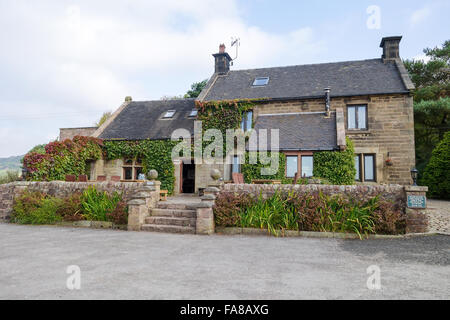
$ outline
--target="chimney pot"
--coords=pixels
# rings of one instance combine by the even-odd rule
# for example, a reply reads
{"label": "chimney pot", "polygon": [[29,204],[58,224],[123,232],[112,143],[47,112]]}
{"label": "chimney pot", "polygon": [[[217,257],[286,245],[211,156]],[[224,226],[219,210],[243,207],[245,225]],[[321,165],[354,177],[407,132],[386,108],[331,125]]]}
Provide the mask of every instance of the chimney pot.
{"label": "chimney pot", "polygon": [[224,44],[220,44],[219,47],[219,53],[225,53],[225,45]]}

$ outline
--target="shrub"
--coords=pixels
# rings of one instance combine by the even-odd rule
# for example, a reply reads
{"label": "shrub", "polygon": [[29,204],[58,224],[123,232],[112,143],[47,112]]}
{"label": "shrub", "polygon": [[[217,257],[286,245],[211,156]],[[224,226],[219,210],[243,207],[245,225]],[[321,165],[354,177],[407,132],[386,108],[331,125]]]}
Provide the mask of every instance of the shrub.
{"label": "shrub", "polygon": [[62,199],[60,204],[57,210],[57,214],[62,217],[63,221],[76,221],[85,220],[83,213],[82,203],[81,201],[82,193],[75,193],[71,195]]}
{"label": "shrub", "polygon": [[214,209],[214,216],[216,225],[226,227],[231,227],[239,225],[241,216],[241,211],[254,204],[254,200],[246,194],[237,194],[229,192],[221,192],[218,196],[215,202]]}
{"label": "shrub", "polygon": [[22,224],[52,224],[63,219],[56,213],[61,203],[61,200],[53,197],[50,197],[40,192],[36,192],[24,191],[20,196],[15,199],[13,206],[13,212],[11,216],[11,221]]}
{"label": "shrub", "polygon": [[333,184],[340,185],[352,185],[354,182],[356,172],[354,160],[354,150],[353,143],[350,139],[346,138],[347,147],[345,151],[323,151],[314,153],[314,167],[313,172],[315,177],[323,178]]}
{"label": "shrub", "polygon": [[128,223],[128,211],[127,204],[123,201],[119,201],[113,211],[106,214],[108,221],[110,221],[116,224],[125,225]]}
{"label": "shrub", "polygon": [[450,131],[444,134],[444,138],[441,140],[433,151],[429,162],[425,169],[421,183],[426,185],[429,189],[428,194],[431,198],[450,199]]}
{"label": "shrub", "polygon": [[105,192],[101,192],[96,189],[95,186],[90,186],[89,188],[85,189],[81,197],[81,202],[83,210],[83,213],[87,220],[100,221],[108,221],[108,217],[107,214],[112,212],[116,209],[117,205],[121,200],[121,196],[116,192],[111,195]]}

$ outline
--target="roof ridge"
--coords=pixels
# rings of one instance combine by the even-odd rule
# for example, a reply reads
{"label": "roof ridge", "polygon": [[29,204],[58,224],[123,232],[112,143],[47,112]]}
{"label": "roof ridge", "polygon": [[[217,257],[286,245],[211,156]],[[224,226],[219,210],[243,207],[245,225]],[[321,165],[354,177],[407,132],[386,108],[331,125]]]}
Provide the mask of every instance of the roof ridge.
{"label": "roof ridge", "polygon": [[321,65],[338,64],[354,62],[377,61],[375,60],[382,61],[382,59],[380,58],[372,58],[372,59],[352,60],[333,62],[314,63],[308,64],[290,65],[274,67],[256,68],[252,68],[235,70],[231,70],[229,71],[230,73],[235,72],[247,71],[252,70],[265,70],[269,69],[288,68],[304,66],[314,66]]}
{"label": "roof ridge", "polygon": [[145,100],[135,100],[131,101],[131,103],[136,102],[142,103],[143,102],[158,102],[175,101],[189,101],[197,99],[195,98],[182,98],[178,99],[174,98],[175,99],[163,99]]}

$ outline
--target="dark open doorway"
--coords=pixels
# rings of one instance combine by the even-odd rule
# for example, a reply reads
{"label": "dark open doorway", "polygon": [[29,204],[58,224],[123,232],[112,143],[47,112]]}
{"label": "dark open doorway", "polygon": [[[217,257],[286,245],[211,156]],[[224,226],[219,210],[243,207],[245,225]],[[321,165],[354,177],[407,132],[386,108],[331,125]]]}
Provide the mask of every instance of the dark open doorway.
{"label": "dark open doorway", "polygon": [[195,191],[195,164],[191,163],[192,164],[188,164],[183,162],[182,175],[182,192],[185,193],[194,193]]}

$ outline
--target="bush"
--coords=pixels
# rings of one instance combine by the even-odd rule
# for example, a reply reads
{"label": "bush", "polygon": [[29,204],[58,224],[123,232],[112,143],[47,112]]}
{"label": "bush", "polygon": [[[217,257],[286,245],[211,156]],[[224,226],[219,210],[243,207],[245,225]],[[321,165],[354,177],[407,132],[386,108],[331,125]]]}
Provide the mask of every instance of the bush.
{"label": "bush", "polygon": [[75,193],[71,195],[62,199],[60,204],[57,210],[57,214],[62,217],[63,221],[76,221],[85,220],[85,216],[83,214],[82,209],[83,211],[81,199],[82,195],[81,193]]}
{"label": "bush", "polygon": [[314,167],[313,172],[315,177],[323,178],[333,184],[340,185],[350,185],[354,184],[356,172],[354,158],[354,150],[353,143],[350,139],[346,138],[347,147],[345,151],[323,151],[314,153]]}
{"label": "bush", "polygon": [[444,134],[444,138],[441,140],[433,151],[429,162],[425,169],[421,183],[429,187],[428,195],[433,198],[450,199],[450,131]]}
{"label": "bush", "polygon": [[121,196],[116,192],[111,195],[105,192],[101,192],[96,189],[95,186],[90,186],[89,188],[85,189],[81,197],[81,204],[83,209],[83,213],[87,220],[100,221],[108,221],[108,217],[107,214],[112,212],[116,209],[117,205],[121,200]]}
{"label": "bush", "polygon": [[266,199],[260,196],[257,200],[246,194],[221,193],[218,197],[214,209],[215,222],[217,226],[226,227],[250,227],[268,230],[271,234],[278,235],[280,230],[292,230],[328,232],[351,232],[356,233],[360,236],[376,233],[385,234],[396,234],[405,232],[405,217],[399,205],[395,205],[391,202],[375,197],[365,201],[358,201],[342,195],[327,196],[321,193],[305,194],[291,193],[277,193]]}
{"label": "bush", "polygon": [[245,194],[237,194],[229,192],[221,192],[218,196],[215,202],[214,209],[214,216],[216,225],[224,227],[231,227],[239,225],[241,216],[240,214],[241,210],[249,207],[255,203],[254,199],[249,196]]}
{"label": "bush", "polygon": [[13,206],[13,212],[11,216],[11,221],[22,224],[52,224],[62,220],[62,217],[57,214],[58,207],[61,203],[61,200],[56,198],[50,197],[40,192],[34,192],[26,191],[15,199]]}
{"label": "bush", "polygon": [[116,206],[116,207],[113,211],[106,214],[108,221],[110,221],[116,224],[125,225],[128,223],[128,211],[127,204],[123,201],[119,201]]}

